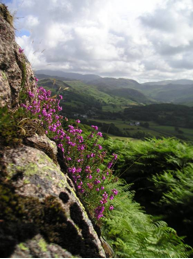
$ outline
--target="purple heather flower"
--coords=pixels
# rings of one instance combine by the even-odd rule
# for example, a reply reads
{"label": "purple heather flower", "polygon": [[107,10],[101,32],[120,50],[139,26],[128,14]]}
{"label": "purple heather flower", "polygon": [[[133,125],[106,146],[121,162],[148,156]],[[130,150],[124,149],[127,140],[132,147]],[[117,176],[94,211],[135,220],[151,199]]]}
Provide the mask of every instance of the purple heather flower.
{"label": "purple heather flower", "polygon": [[101,181],[97,179],[95,179],[94,184],[96,185],[101,183]]}
{"label": "purple heather flower", "polygon": [[91,189],[93,188],[93,185],[91,183],[87,183],[88,188]]}
{"label": "purple heather flower", "polygon": [[29,97],[34,98],[35,96],[30,90],[28,93]]}
{"label": "purple heather flower", "polygon": [[58,98],[63,99],[63,96],[61,95],[58,96],[60,97]]}
{"label": "purple heather flower", "polygon": [[98,145],[99,150],[102,150],[102,146],[100,145]]}
{"label": "purple heather flower", "polygon": [[21,107],[26,108],[27,106],[26,105],[22,103],[21,106]]}
{"label": "purple heather flower", "polygon": [[40,81],[38,79],[38,78],[34,77],[36,82]]}
{"label": "purple heather flower", "polygon": [[111,191],[115,194],[113,195],[117,195],[118,194],[118,190],[114,189]]}
{"label": "purple heather flower", "polygon": [[107,199],[108,197],[107,191],[106,193],[105,191],[103,195],[102,195],[104,199]]}
{"label": "purple heather flower", "polygon": [[102,176],[102,180],[105,180],[107,178],[104,176]]}
{"label": "purple heather flower", "polygon": [[101,190],[104,190],[104,186],[103,187],[102,185]]}
{"label": "purple heather flower", "polygon": [[101,190],[98,188],[96,188],[97,193],[99,191]]}
{"label": "purple heather flower", "polygon": [[57,145],[59,146],[57,147],[62,148],[63,146],[63,144],[61,143]]}
{"label": "purple heather flower", "polygon": [[102,214],[105,208],[104,206],[98,206],[95,210],[95,216],[97,219],[98,220],[105,215]]}
{"label": "purple heather flower", "polygon": [[111,200],[115,199],[114,198],[114,196],[112,195],[108,198]]}
{"label": "purple heather flower", "polygon": [[78,151],[84,150],[85,149],[85,145],[79,145],[78,147]]}
{"label": "purple heather flower", "polygon": [[80,167],[76,169],[76,173],[81,173],[82,169],[82,167],[81,169]]}
{"label": "purple heather flower", "polygon": [[91,127],[97,131],[98,130],[98,126],[91,125]]}
{"label": "purple heather flower", "polygon": [[110,205],[109,210],[113,210],[114,209],[113,205]]}
{"label": "purple heather flower", "polygon": [[114,159],[117,160],[118,155],[113,153]]}
{"label": "purple heather flower", "polygon": [[98,169],[97,167],[96,172],[99,173],[100,171],[99,167]]}
{"label": "purple heather flower", "polygon": [[111,162],[109,162],[107,167],[110,169],[112,167],[113,163]]}
{"label": "purple heather flower", "polygon": [[74,126],[70,125],[67,126],[71,129],[74,129]]}
{"label": "purple heather flower", "polygon": [[24,49],[23,50],[20,46],[19,51],[19,53],[23,53]]}
{"label": "purple heather flower", "polygon": [[90,170],[90,166],[86,166],[85,171],[85,172],[90,173],[91,171]]}
{"label": "purple heather flower", "polygon": [[80,123],[81,122],[78,118],[76,121],[76,123]]}
{"label": "purple heather flower", "polygon": [[76,168],[74,167],[70,168],[68,168],[68,172],[71,173],[75,173],[76,172]]}
{"label": "purple heather flower", "polygon": [[97,135],[101,137],[102,137],[102,133],[100,132],[98,132]]}
{"label": "purple heather flower", "polygon": [[[83,142],[84,140],[82,136],[77,136],[77,139],[79,139],[79,143]],[[83,132],[78,132],[81,134]]]}

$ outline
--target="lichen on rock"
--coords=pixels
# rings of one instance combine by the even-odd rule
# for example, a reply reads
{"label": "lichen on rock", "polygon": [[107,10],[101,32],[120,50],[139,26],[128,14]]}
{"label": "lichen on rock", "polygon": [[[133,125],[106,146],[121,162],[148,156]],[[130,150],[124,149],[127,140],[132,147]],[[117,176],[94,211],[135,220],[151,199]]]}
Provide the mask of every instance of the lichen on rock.
{"label": "lichen on rock", "polygon": [[[13,256],[15,252],[17,254],[30,253],[29,240],[33,240],[35,236],[39,235],[46,241],[46,247],[51,244],[55,244],[61,247],[62,251],[65,249],[74,256],[83,257],[106,257],[101,246],[100,241],[89,219],[78,198],[68,183],[65,175],[60,171],[60,167],[54,163],[44,152],[34,148],[23,145],[17,148],[4,150],[3,159],[6,166],[6,176],[1,179],[0,188],[0,218],[3,222],[0,222],[0,239],[2,246],[0,244],[0,252],[5,257]],[[6,241],[7,232],[12,239],[12,245]],[[40,252],[38,257],[44,256]]]}
{"label": "lichen on rock", "polygon": [[[2,136],[2,131],[0,131],[0,226],[0,255],[3,257],[45,257],[49,258],[58,257],[106,257],[99,238],[85,209],[76,194],[76,190],[64,170],[59,164],[56,144],[45,136],[41,130],[36,130],[36,123],[31,120],[25,119],[25,123],[16,122],[13,138],[8,141],[2,141],[7,136]],[[15,41],[15,38],[12,17],[5,5],[0,4],[0,108],[7,106],[9,111],[15,111],[19,105],[21,95],[23,90],[28,91],[32,91],[36,88],[36,84],[33,72],[30,64],[24,54],[19,52],[19,47]],[[12,141],[16,145],[11,145]]]}

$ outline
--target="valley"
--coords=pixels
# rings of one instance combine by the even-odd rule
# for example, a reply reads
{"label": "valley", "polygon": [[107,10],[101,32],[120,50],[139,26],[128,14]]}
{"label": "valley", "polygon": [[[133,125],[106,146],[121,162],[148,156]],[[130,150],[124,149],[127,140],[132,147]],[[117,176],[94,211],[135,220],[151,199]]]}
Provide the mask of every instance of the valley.
{"label": "valley", "polygon": [[[68,74],[61,75],[57,72],[55,76],[40,74],[36,74],[40,80],[39,84],[46,88],[51,90],[53,94],[60,94],[64,96],[62,104],[65,108],[64,116],[74,119],[80,118],[83,123],[89,125],[96,124],[103,133],[114,136],[127,138],[142,139],[153,137],[159,138],[164,137],[175,137],[187,141],[193,142],[193,109],[190,105],[193,101],[191,94],[192,80],[164,81],[153,83],[140,84],[133,80],[127,79],[102,78],[98,76],[90,75]],[[172,102],[178,95],[178,100],[183,100],[189,100],[188,105],[173,103]],[[171,91],[174,92],[173,96]]]}

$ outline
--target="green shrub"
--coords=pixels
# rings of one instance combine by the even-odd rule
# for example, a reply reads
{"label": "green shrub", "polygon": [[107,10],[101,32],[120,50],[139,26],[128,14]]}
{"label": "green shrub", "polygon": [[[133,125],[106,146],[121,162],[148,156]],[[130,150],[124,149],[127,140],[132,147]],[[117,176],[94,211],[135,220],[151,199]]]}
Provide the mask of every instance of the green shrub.
{"label": "green shrub", "polygon": [[127,183],[133,183],[131,189],[135,191],[135,199],[143,205],[148,213],[155,215],[159,218],[166,220],[166,222],[177,230],[179,235],[187,236],[186,242],[192,245],[193,236],[192,232],[193,224],[193,156],[193,147],[178,140],[169,138],[169,139],[164,138],[160,140],[154,139],[136,142],[107,141],[102,145],[105,147],[111,152],[115,152],[119,154],[119,158],[115,167],[117,173],[127,181]]}

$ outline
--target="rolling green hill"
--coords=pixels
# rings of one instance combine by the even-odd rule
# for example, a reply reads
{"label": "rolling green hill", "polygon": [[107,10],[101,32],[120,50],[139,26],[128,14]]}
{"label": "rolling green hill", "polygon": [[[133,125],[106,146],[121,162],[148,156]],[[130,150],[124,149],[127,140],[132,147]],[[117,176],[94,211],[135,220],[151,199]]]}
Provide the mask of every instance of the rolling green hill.
{"label": "rolling green hill", "polygon": [[[152,136],[159,137],[163,136],[168,137],[174,136],[181,139],[193,141],[192,128],[193,115],[192,108],[182,105],[177,105],[168,103],[154,104],[143,94],[138,91],[128,88],[121,87],[117,89],[108,87],[101,90],[99,86],[93,85],[76,80],[65,80],[65,81],[47,76],[45,76],[46,78],[40,80],[40,84],[46,88],[51,90],[53,94],[60,94],[65,98],[61,101],[64,108],[63,115],[69,118],[81,118],[81,120],[85,120],[84,123],[91,124],[96,123],[104,133],[125,137],[129,137],[141,139]],[[169,91],[174,91],[175,86],[171,84]],[[144,85],[147,89],[151,89],[154,86]],[[157,86],[157,90],[166,86],[165,85]],[[181,101],[183,98],[183,91],[181,95]],[[189,94],[190,100],[191,102],[191,94]],[[134,124],[138,121],[138,125]],[[182,91],[179,88],[178,91]]]}
{"label": "rolling green hill", "polygon": [[124,98],[129,98],[138,103],[149,104],[154,102],[152,101],[148,98],[142,93],[133,89],[127,88],[121,88],[117,89],[109,90],[110,91],[106,92],[112,95],[117,96]]}
{"label": "rolling green hill", "polygon": [[148,99],[145,95],[136,90],[127,88],[111,89],[103,87],[103,89],[95,85],[90,85],[81,81],[75,80],[60,80],[63,78],[57,77],[53,77],[46,75],[45,76],[41,74],[40,77],[40,85],[41,85],[53,91],[58,91],[65,96],[65,105],[73,112],[77,112],[81,114],[86,114],[90,110],[96,111],[97,110],[110,111],[114,112],[123,111],[127,107],[139,105],[143,105],[147,103],[151,103],[152,101]]}
{"label": "rolling green hill", "polygon": [[[50,78],[41,79],[39,84],[50,90],[55,94],[56,92],[62,94],[64,97],[64,103],[66,112],[68,116],[76,113],[80,114],[85,115],[89,113],[93,114],[99,111],[109,111],[114,112],[123,111],[127,107],[134,105],[139,105],[138,99],[137,101],[131,94],[131,98],[129,95],[126,98],[122,96],[118,96],[101,91],[96,87],[98,86],[88,85],[80,81],[64,81],[56,79],[50,77]],[[142,99],[139,100],[142,102]]]}
{"label": "rolling green hill", "polygon": [[193,106],[193,81],[191,80],[177,80],[171,81],[173,80],[168,81],[156,82],[142,84],[137,86],[137,89],[150,98],[152,98],[157,101],[160,102],[169,102],[179,104],[183,104],[189,106]]}
{"label": "rolling green hill", "polygon": [[[54,78],[64,81],[80,81],[89,86],[93,86],[97,87],[98,91],[107,93],[108,95],[122,97],[120,98],[128,99],[137,103],[149,104],[159,102],[164,103],[168,102],[169,103],[183,104],[189,106],[193,106],[193,80],[186,79],[176,80],[167,80],[156,82],[149,82],[141,84],[136,81],[131,79],[119,78],[101,77],[97,75],[89,74],[70,73],[61,71],[41,70],[36,71],[36,76],[41,79],[44,78],[56,77]],[[131,90],[124,90],[129,89]]]}

